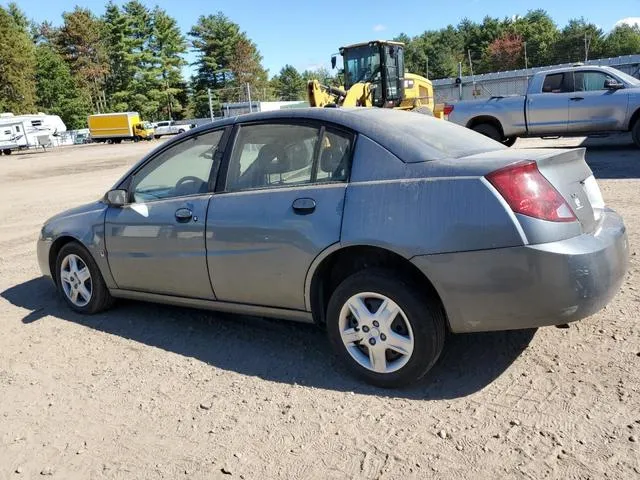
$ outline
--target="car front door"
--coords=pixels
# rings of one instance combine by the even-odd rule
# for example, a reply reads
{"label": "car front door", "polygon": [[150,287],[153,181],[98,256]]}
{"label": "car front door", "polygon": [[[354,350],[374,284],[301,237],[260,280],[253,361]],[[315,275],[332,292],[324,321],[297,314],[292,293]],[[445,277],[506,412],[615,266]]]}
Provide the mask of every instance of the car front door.
{"label": "car front door", "polygon": [[570,96],[569,113],[569,125],[568,129],[570,133],[583,132],[612,131],[624,129],[629,99],[628,93],[623,89],[613,90],[605,88],[605,81],[610,80],[620,83],[617,79],[603,72],[597,71],[577,71],[574,76],[575,82],[575,92]]}
{"label": "car front door", "polygon": [[352,134],[312,124],[280,123],[238,125],[233,148],[216,194],[211,200],[207,216],[207,258],[214,291],[218,300],[239,303],[304,310],[304,288],[307,271],[318,254],[340,239],[341,223],[353,141]]}
{"label": "car front door", "polygon": [[529,134],[534,135],[551,134],[560,135],[566,133],[567,129],[569,114],[569,99],[572,94],[573,86],[572,75],[569,71],[565,73],[557,73],[546,75],[543,84],[541,93],[528,94],[526,98],[526,108],[527,126]]}
{"label": "car front door", "polygon": [[189,137],[161,152],[140,168],[128,181],[129,203],[122,207],[109,207],[105,221],[106,247],[110,269],[119,289],[206,299],[214,299],[207,268],[205,244],[205,222],[207,209],[222,152],[223,129]]}

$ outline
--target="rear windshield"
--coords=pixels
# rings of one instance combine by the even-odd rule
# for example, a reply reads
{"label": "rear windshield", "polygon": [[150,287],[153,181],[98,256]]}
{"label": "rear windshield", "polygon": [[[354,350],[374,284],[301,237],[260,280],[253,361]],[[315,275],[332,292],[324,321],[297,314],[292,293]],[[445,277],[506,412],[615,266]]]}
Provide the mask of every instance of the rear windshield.
{"label": "rear windshield", "polygon": [[448,121],[413,112],[391,111],[387,109],[373,109],[366,113],[370,115],[377,115],[384,116],[384,121],[390,128],[386,129],[386,135],[398,135],[395,141],[406,141],[406,137],[411,137],[424,145],[419,159],[410,154],[402,160],[406,162],[426,161],[450,158],[459,158],[480,153],[505,149],[504,145],[476,132]]}

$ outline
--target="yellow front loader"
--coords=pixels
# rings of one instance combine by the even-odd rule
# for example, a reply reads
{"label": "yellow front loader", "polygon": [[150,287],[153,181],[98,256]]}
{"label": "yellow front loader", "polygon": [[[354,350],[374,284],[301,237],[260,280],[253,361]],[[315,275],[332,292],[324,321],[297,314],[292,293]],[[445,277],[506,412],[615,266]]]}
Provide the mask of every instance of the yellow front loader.
{"label": "yellow front loader", "polygon": [[[344,87],[325,86],[316,80],[308,81],[307,94],[310,105],[316,107],[342,106],[347,107],[370,107],[391,108],[415,111],[433,116],[435,110],[433,86],[429,80],[421,76],[405,72],[404,59],[404,43],[390,41],[370,41],[340,48],[344,66]],[[332,68],[336,67],[336,55],[332,59]]]}

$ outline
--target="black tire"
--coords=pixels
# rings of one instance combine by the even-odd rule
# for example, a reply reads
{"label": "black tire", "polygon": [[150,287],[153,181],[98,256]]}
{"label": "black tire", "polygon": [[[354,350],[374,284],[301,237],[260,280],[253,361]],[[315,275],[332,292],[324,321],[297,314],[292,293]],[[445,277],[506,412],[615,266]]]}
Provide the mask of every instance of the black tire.
{"label": "black tire", "polygon": [[509,147],[513,146],[516,142],[518,137],[514,137],[509,137],[503,140],[501,143],[506,146]]}
{"label": "black tire", "polygon": [[476,132],[486,136],[494,140],[502,143],[504,139],[498,128],[494,125],[489,123],[482,123],[475,126],[471,128]]}
{"label": "black tire", "polygon": [[[56,259],[56,267],[55,275],[58,291],[62,297],[72,310],[84,314],[94,314],[107,309],[112,306],[114,301],[105,284],[104,280],[96,263],[92,256],[86,248],[79,243],[74,241],[66,244],[61,248]],[[73,303],[64,290],[61,271],[63,262],[68,255],[74,255],[80,258],[90,272],[91,292],[90,299],[87,304],[83,306],[79,306]]]}
{"label": "black tire", "polygon": [[115,139],[114,142],[116,144],[120,144],[122,143],[122,139]]}
{"label": "black tire", "polygon": [[135,135],[133,139],[134,143],[135,143],[139,142],[141,139],[141,137],[136,135],[136,137]]}
{"label": "black tire", "polygon": [[178,134],[180,134],[184,133],[185,130],[183,129],[179,129],[178,132]]}
{"label": "black tire", "polygon": [[2,151],[4,155],[11,155],[12,151],[11,149],[5,149]]}
{"label": "black tire", "polygon": [[636,147],[640,148],[640,118],[637,118],[635,122],[633,127],[632,128],[632,138],[636,146]]}
{"label": "black tire", "polygon": [[[337,356],[357,375],[369,383],[380,387],[391,388],[407,385],[418,381],[430,370],[440,356],[444,344],[446,329],[444,312],[438,299],[388,270],[373,268],[353,274],[342,282],[335,290],[330,299],[327,310],[327,331],[330,342]],[[375,372],[359,364],[350,354],[342,340],[340,329],[340,312],[348,300],[355,295],[364,292],[373,292],[384,296],[394,301],[403,311],[413,332],[414,342],[413,350],[406,364],[397,370],[389,373],[381,373]],[[363,347],[368,347],[365,343],[361,343]],[[385,349],[385,356],[389,354]]]}
{"label": "black tire", "polygon": [[155,140],[156,139],[158,139],[162,136],[158,135],[154,135]]}
{"label": "black tire", "polygon": [[411,110],[416,113],[422,114],[433,117],[434,115],[432,110],[428,107],[424,106],[421,106]]}

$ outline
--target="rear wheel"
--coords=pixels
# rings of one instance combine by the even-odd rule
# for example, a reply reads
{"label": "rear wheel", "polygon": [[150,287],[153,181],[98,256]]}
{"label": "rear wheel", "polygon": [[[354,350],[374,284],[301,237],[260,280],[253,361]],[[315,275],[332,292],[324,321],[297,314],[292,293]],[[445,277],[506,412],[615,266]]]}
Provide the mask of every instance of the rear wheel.
{"label": "rear wheel", "polygon": [[639,149],[640,147],[640,118],[638,118],[635,122],[633,127],[632,130],[632,137],[635,144]]}
{"label": "rear wheel", "polygon": [[3,149],[2,152],[5,155],[11,155],[12,151],[11,149]]}
{"label": "rear wheel", "polygon": [[499,130],[495,125],[488,123],[483,123],[473,126],[472,128],[475,132],[479,133],[488,137],[496,141],[501,142],[504,140]]}
{"label": "rear wheel", "polygon": [[438,300],[430,297],[428,292],[420,291],[413,285],[396,276],[393,272],[379,269],[369,269],[350,276],[340,284],[332,294],[327,311],[327,330],[330,341],[337,355],[356,374],[369,383],[382,387],[397,387],[412,383],[423,377],[435,363],[443,349],[445,334],[445,317]]}
{"label": "rear wheel", "polygon": [[56,259],[56,280],[59,292],[71,308],[78,312],[86,314],[93,314],[106,309],[112,304],[113,300],[105,284],[98,267],[90,253],[80,244],[76,242],[70,242],[62,247]]}

